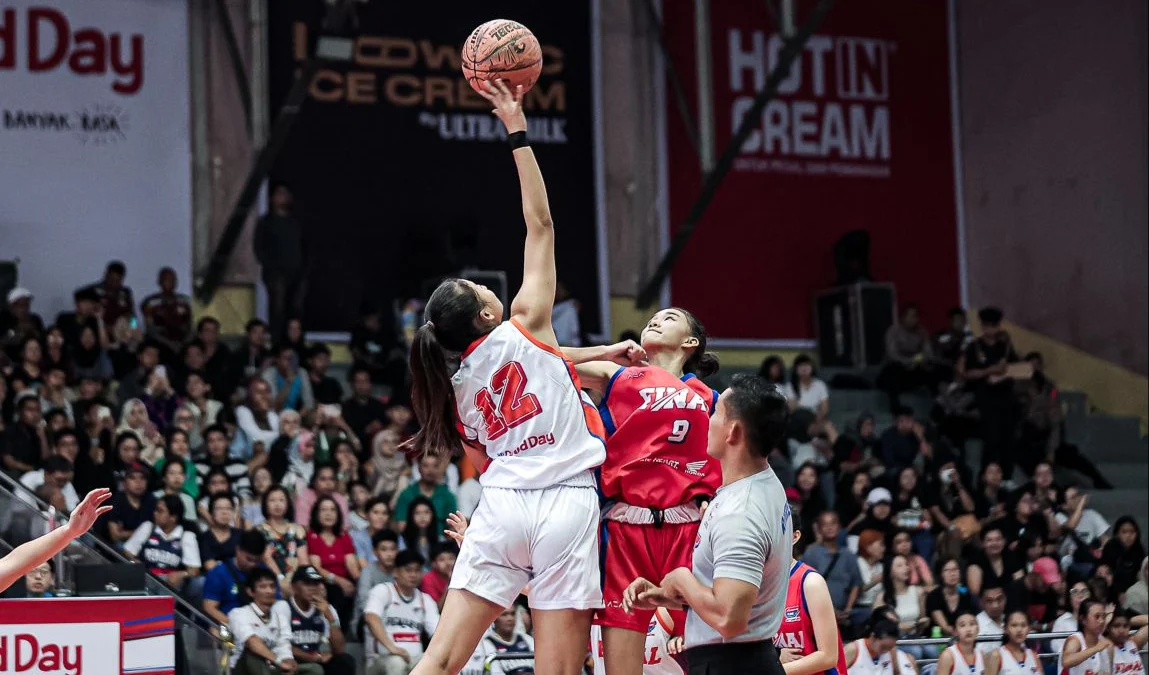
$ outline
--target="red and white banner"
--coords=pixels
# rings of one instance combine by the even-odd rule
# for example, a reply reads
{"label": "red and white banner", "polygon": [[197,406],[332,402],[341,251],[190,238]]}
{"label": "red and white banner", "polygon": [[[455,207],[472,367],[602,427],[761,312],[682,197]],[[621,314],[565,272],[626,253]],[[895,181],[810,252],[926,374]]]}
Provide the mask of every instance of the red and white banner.
{"label": "red and white banner", "polygon": [[[861,228],[871,232],[871,270],[876,280],[896,283],[900,304],[917,303],[930,325],[943,321],[946,309],[960,302],[960,281],[947,2],[891,0],[878,3],[837,2],[816,34],[806,44],[775,99],[767,105],[671,276],[671,301],[697,314],[715,338],[750,340],[799,340],[813,338],[812,296],[835,282],[832,246],[844,233]],[[726,146],[777,61],[783,45],[762,0],[727,0],[710,4],[716,157]],[[674,97],[666,95],[669,226],[674,234],[701,191],[701,172]],[[693,3],[663,2],[666,42],[697,120]],[[809,15],[813,1],[796,1],[798,23]]]}
{"label": "red and white banner", "polygon": [[175,675],[174,599],[170,597],[139,597],[134,598],[98,599],[80,598],[0,601],[0,675],[32,674],[41,675]]}

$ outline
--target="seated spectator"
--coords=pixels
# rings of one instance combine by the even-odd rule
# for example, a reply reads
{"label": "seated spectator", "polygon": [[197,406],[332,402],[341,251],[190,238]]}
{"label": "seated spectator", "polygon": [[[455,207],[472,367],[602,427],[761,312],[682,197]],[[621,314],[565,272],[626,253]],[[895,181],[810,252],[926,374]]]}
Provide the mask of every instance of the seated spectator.
{"label": "seated spectator", "polygon": [[[979,636],[1000,636],[1004,634],[1006,617],[1005,611],[1006,603],[1006,595],[1003,587],[997,584],[987,583],[981,590],[979,595],[982,609],[976,616]],[[994,651],[1000,646],[994,642],[979,642],[978,649],[984,653],[989,653]]]}
{"label": "seated spectator", "polygon": [[[1060,605],[1060,613],[1055,620],[1051,628],[1051,632],[1065,632],[1072,633],[1077,631],[1078,627],[1077,617],[1082,603],[1086,600],[1097,600],[1092,595],[1089,585],[1083,581],[1078,581],[1068,587]],[[1051,649],[1054,653],[1060,653],[1065,642],[1064,638],[1050,641]]]}
{"label": "seated spectator", "polygon": [[1000,519],[1006,515],[1006,502],[1009,496],[1008,492],[1003,486],[1003,477],[1000,465],[995,462],[989,462],[983,467],[973,496],[975,504],[975,514],[983,525],[993,520]]}
{"label": "seated spectator", "polygon": [[398,534],[391,530],[385,529],[374,534],[372,538],[372,562],[362,564],[362,571],[358,583],[356,603],[352,623],[357,628],[357,632],[362,632],[359,623],[371,591],[377,585],[390,583],[394,580],[396,555],[399,551],[399,539]]}
{"label": "seated spectator", "polygon": [[878,377],[878,386],[889,395],[891,410],[901,406],[900,394],[923,388],[932,393],[939,378],[934,368],[934,355],[930,337],[919,321],[918,307],[910,304],[903,310],[900,321],[889,328],[885,335],[885,363]]}
{"label": "seated spectator", "polygon": [[453,542],[439,542],[432,550],[431,562],[431,570],[424,575],[420,585],[420,590],[436,602],[440,612],[445,601],[449,584],[458,555],[459,549]]}
{"label": "seated spectator", "polygon": [[124,467],[123,491],[115,493],[109,502],[112,510],[105,515],[106,530],[105,537],[113,547],[120,548],[133,536],[140,527],[151,520],[156,511],[156,500],[148,491],[148,485],[151,474],[150,469],[141,463],[137,462]]}
{"label": "seated spectator", "polygon": [[386,408],[382,402],[372,394],[371,374],[366,369],[360,368],[350,371],[349,380],[353,394],[342,403],[342,416],[359,439],[361,447],[369,448],[375,435],[384,428],[386,419]]}
{"label": "seated spectator", "polygon": [[1138,581],[1143,560],[1147,555],[1142,541],[1141,532],[1135,520],[1129,516],[1122,516],[1115,521],[1113,528],[1114,536],[1102,547],[1101,562],[1109,567],[1113,575],[1112,585],[1119,593],[1123,589],[1127,589]]}
{"label": "seated spectator", "polygon": [[41,371],[45,373],[52,369],[59,369],[67,376],[72,372],[72,366],[69,351],[74,347],[74,343],[66,343],[62,331],[57,327],[50,327],[47,332],[45,338],[43,356],[40,362]]}
{"label": "seated spectator", "polygon": [[958,306],[949,310],[949,324],[947,329],[938,334],[935,339],[936,343],[935,353],[940,363],[949,367],[952,375],[952,369],[961,358],[969,344],[975,339],[968,326],[968,319],[965,310]]}
{"label": "seated spectator", "polygon": [[296,485],[295,489],[296,499],[294,507],[297,522],[302,525],[311,523],[310,515],[314,504],[321,498],[326,497],[334,500],[339,507],[341,522],[345,523],[349,521],[349,505],[346,497],[337,491],[338,484],[335,468],[329,465],[316,466],[309,485]]}
{"label": "seated spectator", "polygon": [[326,374],[331,362],[331,353],[329,348],[321,343],[310,348],[306,361],[307,368],[306,373],[308,384],[314,399],[314,404],[339,406],[343,396],[342,385],[336,380]]}
{"label": "seated spectator", "polygon": [[285,345],[291,347],[295,353],[293,357],[293,366],[298,367],[305,362],[309,347],[306,341],[306,333],[301,319],[295,317],[291,317],[285,322],[284,327],[276,343],[278,345]]}
{"label": "seated spectator", "polygon": [[315,663],[297,663],[293,656],[291,645],[291,625],[283,621],[281,615],[271,612],[277,597],[276,579],[268,570],[254,569],[246,578],[243,589],[250,602],[230,611],[227,615],[225,623],[229,626],[236,646],[230,657],[231,675],[272,675],[279,673],[306,675],[322,675],[323,667]]}
{"label": "seated spectator", "polygon": [[[206,576],[203,593],[203,609],[205,614],[219,624],[228,625],[229,613],[247,601],[248,596],[240,594],[250,573],[261,566],[261,562],[268,544],[262,533],[255,530],[243,532],[234,559],[228,560],[214,567]],[[270,576],[274,586],[275,575]]]}
{"label": "seated spectator", "polygon": [[835,510],[843,521],[851,523],[863,516],[867,509],[866,500],[872,488],[873,482],[869,474],[863,471],[844,474],[840,477],[837,490],[838,494],[834,502]]}
{"label": "seated spectator", "polygon": [[0,310],[0,355],[0,362],[5,354],[12,359],[18,359],[20,345],[29,338],[45,334],[45,324],[39,315],[31,311],[33,295],[27,288],[17,287],[10,290],[7,295],[7,306]]}
{"label": "seated spectator", "polygon": [[328,596],[339,615],[343,624],[349,624],[354,602],[360,570],[353,543],[345,529],[343,515],[336,501],[331,496],[320,496],[312,507],[307,542],[307,547],[311,565],[319,570],[327,583]]}
{"label": "seated spectator", "polygon": [[1104,545],[1109,540],[1109,524],[1096,510],[1087,507],[1090,496],[1074,487],[1067,487],[1062,491],[1057,509],[1054,516],[1060,528],[1062,535],[1059,551],[1062,567],[1077,572],[1080,576],[1087,577],[1091,575]]}
{"label": "seated spectator", "polygon": [[10,385],[14,393],[19,394],[27,390],[36,392],[46,376],[43,368],[44,355],[42,345],[38,337],[29,337],[23,341],[19,349],[19,358],[14,360],[14,365],[9,376]]}
{"label": "seated spectator", "polygon": [[264,379],[252,378],[247,383],[247,399],[245,405],[238,406],[235,410],[236,423],[245,437],[244,450],[240,455],[239,459],[247,459],[270,450],[271,446],[279,435],[279,416],[272,404],[272,388]]}
{"label": "seated spectator", "polygon": [[1054,471],[1052,462],[1044,459],[1034,465],[1031,480],[1023,485],[1021,489],[1031,492],[1033,496],[1037,510],[1043,512],[1056,509],[1059,503],[1061,486],[1056,483]]}
{"label": "seated spectator", "polygon": [[146,407],[149,419],[153,423],[160,434],[164,433],[174,422],[176,412],[182,403],[171,386],[168,379],[166,367],[161,365],[155,368],[149,376],[147,386],[140,399]]}
{"label": "seated spectator", "polygon": [[934,541],[931,534],[932,524],[931,516],[926,504],[919,480],[918,470],[914,467],[906,467],[897,474],[897,484],[892,496],[891,509],[893,514],[892,521],[897,528],[906,532],[913,540],[913,544],[922,555],[928,557],[933,553]]}
{"label": "seated spectator", "polygon": [[803,560],[818,571],[825,578],[837,615],[839,623],[849,626],[852,613],[861,587],[864,581],[861,577],[856,556],[846,548],[841,547],[839,540],[841,528],[838,516],[834,511],[826,511],[819,515],[817,522],[818,542],[805,550]]}
{"label": "seated spectator", "polygon": [[62,412],[66,418],[66,426],[73,426],[75,422],[74,412],[71,403],[74,394],[67,388],[68,372],[65,365],[53,365],[44,369],[45,375],[44,380],[38,388],[42,409],[51,413],[58,411]]}
{"label": "seated spectator", "polygon": [[223,407],[221,402],[213,398],[213,393],[204,373],[199,370],[193,370],[186,373],[182,392],[183,398],[183,404],[182,408],[190,417],[189,421],[192,426],[188,430],[193,448],[199,448],[203,443],[203,434],[206,428],[218,423]]}
{"label": "seated spectator", "polygon": [[354,543],[361,567],[365,567],[375,561],[374,546],[373,542],[376,534],[389,528],[391,517],[390,507],[384,499],[377,497],[369,500],[366,505],[365,512],[366,527],[351,530],[351,536]]}
{"label": "seated spectator", "polygon": [[[902,638],[919,638],[927,635],[930,619],[926,611],[926,599],[927,591],[920,585],[911,582],[912,569],[908,559],[903,555],[895,553],[890,559],[886,567],[881,591],[874,601],[875,608],[885,605],[892,606],[897,614],[899,633]],[[918,648],[911,648],[910,653],[916,658],[924,658],[928,651]],[[935,654],[931,648],[928,652],[930,657]]]}
{"label": "seated spectator", "polygon": [[364,609],[365,633],[365,650],[367,654],[367,675],[406,675],[423,657],[422,635],[433,635],[438,625],[439,611],[434,601],[419,590],[418,585],[423,573],[425,559],[415,550],[399,552],[396,558],[394,582],[376,585],[371,591]]}
{"label": "seated spectator", "polygon": [[1008,515],[991,523],[991,527],[996,525],[1003,533],[1012,550],[1018,551],[1018,544],[1023,537],[1028,537],[1042,543],[1049,538],[1050,528],[1046,517],[1036,511],[1036,502],[1031,488],[1022,488],[1010,495],[1011,505],[1007,507]]}
{"label": "seated spectator", "polygon": [[1047,632],[1055,621],[1058,611],[1058,597],[1063,581],[1058,565],[1052,558],[1042,557],[1035,561],[1032,570],[1022,578],[1011,582],[1006,588],[1007,606],[1026,610],[1035,628],[1040,632]]}
{"label": "seated spectator", "polygon": [[232,524],[236,521],[233,497],[228,493],[216,492],[209,499],[209,515],[208,528],[199,535],[199,546],[204,569],[209,571],[222,562],[235,557],[243,531]]}
{"label": "seated spectator", "polygon": [[770,355],[764,359],[759,369],[758,376],[770,383],[776,385],[780,390],[784,390],[786,385],[785,369],[785,365],[782,359],[775,355]]}
{"label": "seated spectator", "polygon": [[[300,450],[296,446],[301,433],[303,433],[301,416],[295,411],[285,411],[279,417],[280,434],[272,443],[267,454],[267,462],[265,466],[270,470],[274,483],[291,487],[295,484],[297,478],[303,478],[305,483],[310,481],[311,470],[306,470],[306,475],[294,476],[290,479],[286,478],[292,463],[293,453],[297,458]],[[313,444],[311,450],[311,457],[315,453]],[[307,431],[308,437],[312,436],[311,432]]]}
{"label": "seated spectator", "polygon": [[[74,463],[78,456],[79,443],[76,433],[69,428],[54,435],[53,440],[52,454],[44,463],[44,468],[23,474],[20,479],[20,483],[33,492],[47,483],[51,488],[60,490],[63,496],[69,512],[79,504],[80,499],[74,484]],[[22,499],[27,496],[21,493]]]}
{"label": "seated spectator", "polygon": [[885,569],[883,561],[886,552],[885,539],[882,532],[872,529],[866,529],[859,534],[857,558],[860,578],[862,582],[855,605],[855,612],[860,613],[854,620],[855,625],[859,625],[865,621],[876,607],[881,605],[880,598],[885,577]]}
{"label": "seated spectator", "polygon": [[314,431],[316,443],[316,460],[320,463],[331,463],[335,461],[335,451],[342,442],[350,445],[353,454],[357,455],[360,451],[358,439],[341,415],[337,406],[322,406],[316,410],[314,417],[315,424]]}
{"label": "seated spectator", "polygon": [[966,572],[968,585],[972,593],[979,596],[984,588],[1004,588],[1011,582],[1022,577],[1025,571],[1024,567],[1013,552],[1006,549],[1006,538],[1000,527],[990,522],[981,532],[981,547],[971,558]]}
{"label": "seated spectator", "polygon": [[805,409],[814,413],[817,422],[825,421],[829,413],[829,390],[825,383],[816,377],[812,359],[804,354],[799,356],[794,359],[790,381],[781,389],[790,403],[791,410],[800,409]]}
{"label": "seated spectator", "polygon": [[[151,372],[161,364],[159,346],[152,342],[145,342],[133,351],[131,346],[125,344],[123,349],[133,354],[134,364],[121,379],[116,389],[117,399],[121,406],[127,404],[130,400],[140,398],[145,392]],[[111,355],[114,363],[117,358],[114,351]]]}
{"label": "seated spectator", "polygon": [[274,364],[263,371],[262,378],[270,388],[270,396],[273,402],[272,408],[276,411],[293,410],[303,413],[313,410],[316,404],[310,378],[305,370],[292,366],[292,360],[295,353],[291,346],[281,345],[274,349]]}
{"label": "seated spectator", "polygon": [[71,375],[76,379],[85,378],[93,378],[99,380],[108,380],[115,376],[111,360],[105,351],[98,338],[96,331],[90,327],[85,327],[80,333],[78,346],[71,351],[73,371]]}
{"label": "seated spectator", "polygon": [[[113,379],[119,383],[118,387],[135,386],[136,390],[128,390],[125,395],[118,397],[117,402],[122,399],[135,397],[143,387],[143,383],[136,384],[131,376],[138,367],[141,360],[137,354],[145,349],[144,345],[149,345],[156,356],[156,363],[159,363],[159,352],[154,342],[145,342],[139,329],[133,329],[128,318],[122,318],[110,326],[111,334],[104,349],[111,362],[113,371]],[[154,363],[146,369],[154,367]]]}
{"label": "seated spectator", "polygon": [[[178,427],[172,427],[166,435],[164,456],[157,460],[156,470],[162,473],[169,463],[178,463],[183,466],[185,477],[184,482],[180,490],[193,499],[199,496],[199,483],[198,474],[195,463],[191,457],[192,453],[189,433]],[[194,508],[187,513],[195,513]]]}
{"label": "seated spectator", "polygon": [[415,421],[414,415],[412,410],[407,403],[396,401],[393,397],[387,408],[387,424],[385,428],[394,432],[400,440],[400,443],[404,442],[413,436],[413,431],[412,426]]}
{"label": "seated spectator", "polygon": [[[897,528],[891,517],[892,513],[890,492],[885,488],[879,487],[871,490],[866,499],[866,512],[857,519],[848,529],[850,535],[857,536],[867,530],[877,531],[885,540],[891,540]],[[858,554],[862,555],[863,551],[859,543]]]}
{"label": "seated spectator", "polygon": [[794,486],[798,492],[802,516],[801,523],[804,528],[800,531],[814,532],[814,522],[818,514],[828,509],[829,504],[822,487],[820,469],[811,461],[799,466],[796,472]]}
{"label": "seated spectator", "polygon": [[123,284],[126,274],[126,267],[122,261],[114,260],[108,263],[102,279],[86,287],[92,291],[99,302],[102,311],[97,311],[97,316],[101,316],[109,323],[113,323],[121,317],[135,317],[136,307],[131,289]]}
{"label": "seated spectator", "polygon": [[977,615],[976,601],[962,582],[962,572],[960,562],[953,558],[943,558],[937,565],[937,575],[941,584],[927,595],[926,608],[934,626],[940,629],[943,636],[957,637],[956,618],[962,614]]}
{"label": "seated spectator", "polygon": [[[929,491],[932,497],[928,500],[931,519],[936,529],[953,534],[956,539],[948,544],[957,546],[977,533],[979,526],[976,518],[973,514],[975,506],[973,498],[963,484],[961,474],[954,461],[950,460],[941,464],[934,475],[936,476]],[[939,546],[944,545],[939,540]]]}
{"label": "seated spectator", "polygon": [[221,326],[219,321],[213,317],[207,316],[202,318],[197,322],[195,343],[199,345],[203,353],[204,364],[202,368],[208,382],[213,390],[220,398],[225,400],[230,398],[235,386],[230,369],[233,359],[229,348],[220,341]]}
{"label": "seated spectator", "polygon": [[417,550],[426,560],[430,559],[431,551],[442,539],[443,528],[438,526],[439,519],[431,501],[420,495],[409,503],[401,534],[401,550]]}
{"label": "seated spectator", "polygon": [[345,651],[345,639],[338,616],[327,600],[321,574],[314,567],[306,566],[293,573],[291,589],[284,600],[277,601],[272,610],[282,623],[290,627],[292,654],[297,663],[319,665],[325,675],[355,675],[355,663]]}
{"label": "seated spectator", "polygon": [[957,365],[957,372],[965,380],[970,391],[974,394],[981,424],[981,436],[984,444],[982,462],[996,461],[1001,465],[1005,476],[1012,476],[1015,464],[1013,456],[1013,440],[1016,422],[1013,382],[1007,375],[1009,364],[1019,361],[1009,335],[1001,329],[1003,314],[1000,309],[988,307],[979,311],[978,315],[982,325],[982,335],[969,344]]}
{"label": "seated spectator", "polygon": [[349,483],[345,483],[347,475],[341,464],[337,476],[340,492],[345,492],[349,497],[349,531],[353,532],[368,528],[367,511],[367,505],[371,498],[365,484],[358,480],[354,480]]}
{"label": "seated spectator", "polygon": [[153,496],[158,500],[166,496],[172,496],[180,500],[183,506],[185,514],[190,517],[197,513],[195,500],[183,490],[187,481],[186,469],[184,464],[178,461],[174,461],[169,463],[165,463],[160,471],[160,488],[153,492]]}
{"label": "seated spectator", "polygon": [[[90,288],[80,288],[73,293],[74,311],[61,313],[57,316],[54,327],[59,330],[65,345],[75,345],[79,343],[79,334],[84,327],[90,327],[97,331],[98,336],[104,332],[104,322],[106,318],[99,310],[100,299],[97,293]],[[114,321],[109,322],[114,325]]]}
{"label": "seated spectator", "polygon": [[233,486],[227,474],[222,469],[214,468],[209,473],[201,492],[203,496],[198,500],[196,512],[199,519],[201,531],[206,531],[213,519],[210,509],[214,496],[225,495],[232,503],[230,526],[241,528],[243,524],[240,516],[242,503],[239,497],[234,493]]}
{"label": "seated spectator", "polygon": [[72,407],[76,422],[73,428],[82,430],[87,420],[90,408],[98,406],[105,407],[109,405],[104,396],[104,380],[87,374],[78,378],[78,384],[76,392],[76,397],[72,402]]}
{"label": "seated spectator", "polygon": [[358,487],[359,497],[358,506],[362,509],[370,495],[360,478],[359,461],[357,457],[357,452],[350,440],[343,439],[335,443],[333,453],[333,460],[336,471],[337,491],[341,494],[346,494],[353,498],[349,504],[349,514],[356,528],[363,522],[356,522],[354,514],[355,498]]}
{"label": "seated spectator", "polygon": [[1149,557],[1143,558],[1139,576],[1137,582],[1127,588],[1123,597],[1122,606],[1138,615],[1149,614]]}
{"label": "seated spectator", "polygon": [[226,428],[218,424],[207,428],[204,433],[206,453],[206,457],[202,460],[195,463],[196,471],[200,481],[200,494],[207,494],[204,490],[204,485],[210,472],[214,469],[220,470],[228,477],[232,489],[241,500],[251,494],[251,488],[247,464],[241,461],[233,459],[228,456],[229,440]]}
{"label": "seated spectator", "polygon": [[500,672],[508,674],[515,673],[533,674],[535,662],[533,657],[535,648],[533,637],[517,629],[517,608],[513,606],[504,610],[495,620],[493,625],[480,642],[477,650],[482,654],[483,663],[488,657],[498,654],[523,654],[525,658],[502,660],[497,662]]}
{"label": "seated spectator", "polygon": [[157,282],[161,290],[144,298],[141,305],[145,329],[149,337],[164,345],[171,354],[178,354],[191,336],[191,325],[193,310],[190,297],[177,293],[178,279],[175,271],[169,267],[162,267],[159,272]]}
{"label": "seated spectator", "polygon": [[411,468],[406,455],[399,450],[400,437],[393,429],[384,429],[375,434],[371,444],[372,450],[370,460],[363,465],[365,479],[371,493],[391,501],[407,488],[411,472]]}
{"label": "seated spectator", "polygon": [[19,597],[31,599],[40,598],[51,598],[55,597],[54,577],[55,563],[54,559],[49,559],[31,570],[24,575],[24,593]]}
{"label": "seated spectator", "polygon": [[457,510],[457,498],[443,482],[446,467],[444,459],[425,453],[418,462],[419,474],[418,480],[399,493],[393,508],[396,517],[405,519],[395,523],[398,531],[404,531],[412,501],[419,497],[429,500],[437,517],[433,527],[440,532],[446,529],[446,517]]}
{"label": "seated spectator", "polygon": [[38,397],[30,393],[16,398],[18,420],[8,426],[0,438],[0,456],[4,469],[10,476],[17,478],[25,473],[42,467],[42,463],[51,454],[46,431],[42,426],[41,404]]}
{"label": "seated spectator", "polygon": [[924,557],[915,551],[912,537],[910,532],[902,530],[895,533],[893,539],[892,550],[895,555],[900,555],[906,558],[909,568],[910,579],[909,583],[923,588],[925,592],[932,590],[935,585],[932,570]]}
{"label": "seated spectator", "polygon": [[149,466],[154,466],[155,462],[163,455],[163,438],[158,428],[149,418],[146,404],[140,399],[130,399],[123,404],[120,423],[116,433],[133,432],[140,444],[140,460]]}
{"label": "seated spectator", "polygon": [[882,462],[889,476],[897,476],[904,468],[912,466],[918,458],[921,446],[925,443],[924,428],[915,421],[913,410],[907,407],[894,408],[895,424],[880,435],[878,443]]}
{"label": "seated spectator", "polygon": [[198,575],[202,566],[198,542],[195,533],[184,529],[182,525],[184,518],[183,504],[177,497],[166,495],[157,501],[151,520],[141,524],[123,546],[123,551],[132,559],[143,563],[151,574],[177,590],[182,589],[189,578]]}
{"label": "seated spectator", "polygon": [[251,471],[252,495],[248,498],[241,501],[241,518],[247,529],[257,526],[263,522],[262,506],[263,496],[275,485],[270,472],[266,466]]}
{"label": "seated spectator", "polygon": [[273,571],[281,582],[288,578],[302,565],[311,564],[306,541],[307,533],[304,527],[295,523],[293,517],[292,503],[286,489],[281,486],[272,486],[264,493],[261,503],[261,509],[264,520],[257,527],[257,531],[263,533],[269,545],[263,557],[264,562],[269,569]]}

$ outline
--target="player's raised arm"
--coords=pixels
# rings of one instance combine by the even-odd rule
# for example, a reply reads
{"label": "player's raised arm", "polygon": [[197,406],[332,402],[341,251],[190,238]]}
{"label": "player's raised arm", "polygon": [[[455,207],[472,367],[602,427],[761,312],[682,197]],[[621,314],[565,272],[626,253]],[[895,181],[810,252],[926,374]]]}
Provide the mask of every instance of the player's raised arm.
{"label": "player's raised arm", "polygon": [[512,148],[520,183],[524,217],[527,230],[524,257],[524,270],[522,286],[511,304],[511,315],[537,338],[550,345],[557,347],[557,339],[553,331],[551,320],[557,281],[554,253],[554,229],[544,181],[532,149],[526,143],[527,122],[522,109],[523,88],[518,86],[513,93],[501,80],[487,81],[481,94],[494,105],[494,112],[505,125]]}
{"label": "player's raised arm", "polygon": [[0,560],[0,591],[6,590],[12,583],[68,546],[73,540],[87,532],[99,517],[111,510],[111,506],[102,505],[112,496],[110,490],[101,488],[90,492],[73,512],[67,524],[31,541],[24,543]]}

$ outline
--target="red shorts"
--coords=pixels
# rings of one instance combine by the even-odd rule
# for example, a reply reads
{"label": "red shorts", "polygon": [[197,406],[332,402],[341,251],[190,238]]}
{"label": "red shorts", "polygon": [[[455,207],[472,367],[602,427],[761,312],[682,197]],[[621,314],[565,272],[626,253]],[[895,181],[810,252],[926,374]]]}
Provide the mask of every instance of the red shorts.
{"label": "red shorts", "polygon": [[[624,590],[637,578],[642,577],[658,585],[667,573],[679,567],[691,568],[693,551],[700,523],[665,524],[660,528],[650,525],[637,525],[606,520],[608,536],[605,559],[603,592],[604,608],[596,612],[594,623],[601,626],[622,628],[646,634],[654,612],[634,609],[629,614],[621,608]],[[680,634],[685,622],[685,611],[671,610],[676,634]]]}

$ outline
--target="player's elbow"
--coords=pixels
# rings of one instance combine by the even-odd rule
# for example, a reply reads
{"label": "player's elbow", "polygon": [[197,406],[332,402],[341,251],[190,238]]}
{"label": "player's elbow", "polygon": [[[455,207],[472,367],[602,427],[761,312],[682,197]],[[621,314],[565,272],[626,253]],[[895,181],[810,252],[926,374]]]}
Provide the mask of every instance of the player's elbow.
{"label": "player's elbow", "polygon": [[729,640],[737,637],[745,633],[748,629],[749,617],[748,613],[732,611],[727,610],[723,612],[714,628],[723,638]]}
{"label": "player's elbow", "polygon": [[528,227],[535,228],[548,231],[553,229],[553,220],[550,212],[548,208],[542,208],[540,209],[528,209],[524,211],[524,217]]}

